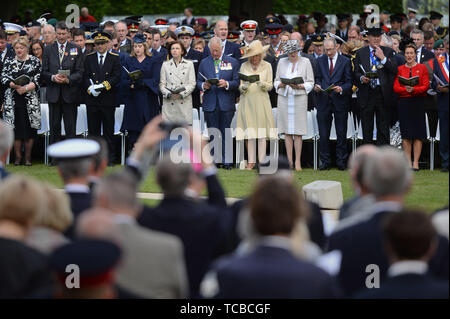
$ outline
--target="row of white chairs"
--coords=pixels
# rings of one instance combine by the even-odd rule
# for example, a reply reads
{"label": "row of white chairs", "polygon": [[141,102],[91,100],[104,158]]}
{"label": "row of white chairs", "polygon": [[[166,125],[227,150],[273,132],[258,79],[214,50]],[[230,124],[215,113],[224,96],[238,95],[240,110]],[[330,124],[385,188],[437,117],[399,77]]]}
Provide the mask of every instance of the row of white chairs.
{"label": "row of white chairs", "polygon": [[[308,128],[307,133],[303,138],[304,141],[313,141],[313,157],[314,169],[316,170],[318,166],[318,154],[319,131],[317,119],[317,110],[307,111],[307,124]],[[44,136],[44,162],[48,165],[48,155],[47,150],[49,143],[50,129],[48,104],[41,104],[41,128],[37,133]],[[121,165],[124,165],[126,152],[126,133],[121,132],[124,110],[123,104],[115,110],[115,117],[114,134],[121,137]],[[363,139],[362,128],[361,121],[356,125],[351,111],[348,115],[347,128],[347,139],[352,141],[352,151],[356,150],[357,141]],[[78,113],[76,125],[76,134],[86,137],[88,132],[87,113],[86,105],[83,104],[78,107]],[[207,127],[204,114],[202,107],[198,109],[193,108],[193,129],[202,132],[204,136],[208,137]],[[440,141],[439,126],[438,122],[436,137],[431,137],[430,133],[428,116],[426,116],[426,120],[427,138],[430,142],[430,170],[434,170],[434,163],[435,143]],[[236,162],[237,168],[244,157],[244,141],[236,141]],[[334,117],[333,115],[332,125],[330,133],[330,140],[337,140]],[[235,136],[237,117],[236,111],[231,124],[233,131],[233,138]],[[279,145],[278,141],[272,141],[274,144],[274,154],[279,155]],[[276,126],[278,108],[273,108],[272,111]],[[376,120],[374,117],[374,123],[373,140],[375,141],[377,136],[376,127]],[[64,122],[63,119],[61,125],[62,135],[65,136]],[[284,135],[280,135],[280,139],[284,139]]]}
{"label": "row of white chairs", "polygon": [[[49,113],[49,109],[48,104],[41,104],[41,128],[37,133],[44,136],[44,162],[47,166],[49,162],[47,149],[48,149],[50,133]],[[124,105],[120,105],[120,107],[115,108],[115,115],[114,134],[121,137],[121,165],[124,165],[125,161],[125,138],[126,134],[122,133],[120,129],[122,125],[124,109]],[[88,134],[87,109],[85,104],[80,104],[77,109],[76,134],[77,136],[81,135],[86,138]],[[61,135],[64,136],[66,135],[64,125],[64,119],[61,122]]]}

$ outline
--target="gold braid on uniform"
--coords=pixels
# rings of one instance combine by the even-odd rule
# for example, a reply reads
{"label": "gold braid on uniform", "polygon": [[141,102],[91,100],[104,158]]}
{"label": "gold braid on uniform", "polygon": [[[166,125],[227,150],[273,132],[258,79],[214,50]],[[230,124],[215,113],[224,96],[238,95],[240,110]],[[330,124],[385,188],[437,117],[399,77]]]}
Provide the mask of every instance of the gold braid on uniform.
{"label": "gold braid on uniform", "polygon": [[102,84],[104,84],[105,88],[107,91],[111,89],[111,86],[109,82],[107,81],[103,81]]}

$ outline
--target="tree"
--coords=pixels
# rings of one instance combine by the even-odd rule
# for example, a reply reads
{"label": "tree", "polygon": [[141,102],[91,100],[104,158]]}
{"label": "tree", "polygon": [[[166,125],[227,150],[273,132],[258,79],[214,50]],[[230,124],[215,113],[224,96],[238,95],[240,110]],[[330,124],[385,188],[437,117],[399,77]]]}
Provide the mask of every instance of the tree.
{"label": "tree", "polygon": [[265,18],[267,14],[273,11],[273,0],[248,0],[244,1],[238,0],[230,0],[230,7],[229,16],[238,16],[244,19],[252,19],[257,21],[260,26],[265,26]]}

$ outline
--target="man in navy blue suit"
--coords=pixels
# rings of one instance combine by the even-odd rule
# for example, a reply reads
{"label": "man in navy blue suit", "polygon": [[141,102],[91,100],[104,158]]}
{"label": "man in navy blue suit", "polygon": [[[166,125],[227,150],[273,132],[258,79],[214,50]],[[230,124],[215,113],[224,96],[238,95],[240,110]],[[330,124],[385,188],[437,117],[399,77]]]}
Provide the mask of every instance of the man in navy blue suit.
{"label": "man in navy blue suit", "polygon": [[[351,222],[346,222],[345,227],[341,227],[330,236],[328,251],[339,250],[342,254],[341,266],[337,278],[341,288],[347,297],[370,290],[367,281],[372,282],[371,276],[379,276],[380,285],[383,285],[388,274],[389,260],[384,250],[383,234],[381,230],[386,218],[402,211],[405,198],[413,183],[413,176],[406,157],[402,151],[388,146],[379,148],[377,152],[370,157],[365,165],[363,181],[375,198],[375,202],[371,205],[366,213],[353,216]],[[447,237],[439,236],[436,241],[436,249],[428,262],[430,273],[439,278],[448,280],[449,268],[449,245]],[[374,270],[367,266],[376,265],[378,269],[375,274]]]}
{"label": "man in navy blue suit", "polygon": [[[439,145],[442,162],[441,172],[449,172],[449,99],[449,90],[448,86],[445,88],[433,77],[433,87],[438,93],[437,97],[438,111],[438,115],[440,123],[440,135],[441,139]],[[444,39],[444,43],[446,51],[442,56],[434,60],[434,75],[438,77],[444,85],[449,83],[449,36],[447,35]]]}
{"label": "man in navy blue suit", "polygon": [[[352,87],[351,60],[337,53],[336,40],[332,38],[329,38],[324,41],[325,54],[317,59],[317,68],[318,74],[316,78],[316,83],[315,90],[317,93],[317,118],[319,127],[320,141],[320,157],[321,163],[320,170],[326,170],[330,168],[331,162],[329,147],[329,140],[332,122],[332,115],[334,117],[337,139],[336,153],[337,157],[337,165],[340,170],[345,170],[348,154],[346,140],[347,130],[348,106],[348,94],[351,94]],[[329,92],[324,91],[332,85],[335,87]]]}
{"label": "man in navy blue suit", "polygon": [[418,211],[402,211],[388,218],[383,228],[383,236],[385,243],[385,250],[391,262],[388,272],[388,278],[380,287],[369,290],[357,295],[356,298],[373,299],[448,299],[449,295],[449,288],[448,281],[440,280],[435,278],[428,273],[428,262],[436,248],[436,239],[437,235],[429,216],[425,213]]}
{"label": "man in navy blue suit", "polygon": [[7,171],[5,170],[4,166],[6,162],[14,141],[14,133],[11,127],[6,124],[3,120],[0,120],[0,182],[9,175]]}
{"label": "man in navy blue suit", "polygon": [[301,208],[304,203],[295,185],[284,178],[273,176],[260,179],[250,200],[250,212],[252,226],[259,236],[256,246],[246,253],[236,252],[230,256],[218,260],[212,267],[211,271],[207,274],[201,287],[201,293],[205,297],[249,299],[248,298],[264,299],[269,298],[332,298],[337,297],[337,292],[334,287],[333,281],[329,275],[314,265],[295,257],[292,251],[292,243],[290,235],[300,219],[304,217],[305,211]]}
{"label": "man in navy blue suit", "polygon": [[[219,20],[216,24],[214,31],[215,36],[219,38],[222,42],[222,54],[225,56],[231,57],[237,60],[240,65],[241,50],[241,46],[237,44],[229,41],[227,41],[228,33],[228,25],[224,20]],[[207,55],[212,55],[208,46],[204,48]]]}
{"label": "man in navy blue suit", "polygon": [[[226,130],[230,128],[231,122],[235,112],[235,102],[236,92],[240,83],[238,74],[240,66],[239,62],[233,58],[223,54],[222,39],[215,37],[209,41],[209,47],[211,55],[201,61],[198,74],[197,88],[204,91],[203,100],[203,109],[208,129],[215,128],[220,130],[222,148],[221,152],[214,151],[214,158],[216,163],[222,163],[225,169],[232,169],[232,151],[225,152]],[[210,84],[206,79],[218,79],[218,84]],[[230,138],[232,134],[228,134]]]}

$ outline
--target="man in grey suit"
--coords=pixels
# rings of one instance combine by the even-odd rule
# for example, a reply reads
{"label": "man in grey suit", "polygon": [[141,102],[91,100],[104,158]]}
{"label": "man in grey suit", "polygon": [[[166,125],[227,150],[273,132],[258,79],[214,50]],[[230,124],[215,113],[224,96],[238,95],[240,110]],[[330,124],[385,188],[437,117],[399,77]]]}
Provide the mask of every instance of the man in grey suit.
{"label": "man in grey suit", "polygon": [[69,30],[65,22],[61,21],[56,24],[56,34],[57,40],[54,44],[49,45],[44,48],[42,64],[42,79],[47,82],[46,97],[49,104],[50,120],[50,143],[52,144],[60,140],[61,136],[61,119],[64,119],[65,132],[68,138],[75,138],[76,132],[77,106],[80,94],[79,87],[82,82],[83,74],[83,60],[81,48],[73,43],[69,42]]}
{"label": "man in grey suit", "polygon": [[108,210],[113,214],[113,221],[120,245],[124,252],[124,257],[115,282],[118,286],[135,295],[145,298],[171,299],[176,298],[186,298],[188,294],[188,288],[182,241],[173,235],[147,229],[137,224],[136,217],[142,208],[136,196],[137,188],[137,179],[126,171],[121,171],[110,175],[99,182],[95,190],[94,206]]}

